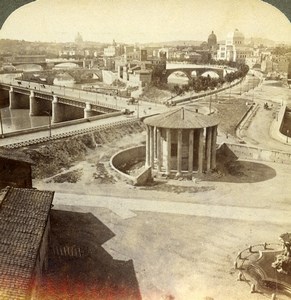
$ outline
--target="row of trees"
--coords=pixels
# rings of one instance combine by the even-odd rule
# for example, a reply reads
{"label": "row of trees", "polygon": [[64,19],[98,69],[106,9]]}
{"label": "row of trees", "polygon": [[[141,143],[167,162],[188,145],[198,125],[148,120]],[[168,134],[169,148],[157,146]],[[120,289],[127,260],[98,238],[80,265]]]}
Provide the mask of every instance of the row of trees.
{"label": "row of trees", "polygon": [[245,77],[249,70],[249,68],[247,65],[241,65],[237,71],[231,72],[227,74],[224,78],[212,78],[208,75],[209,76],[202,76],[196,77],[191,79],[187,85],[180,86],[176,84],[173,88],[173,92],[174,92],[178,95],[184,92],[187,92],[191,90],[195,91],[197,93],[201,91],[205,91],[209,89],[213,90],[222,86],[225,82],[229,83],[234,82],[232,81]]}

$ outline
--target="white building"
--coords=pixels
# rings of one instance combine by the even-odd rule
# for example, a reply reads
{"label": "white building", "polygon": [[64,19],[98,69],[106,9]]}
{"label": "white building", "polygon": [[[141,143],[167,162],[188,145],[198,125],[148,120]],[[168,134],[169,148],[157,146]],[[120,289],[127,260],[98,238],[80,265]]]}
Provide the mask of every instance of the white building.
{"label": "white building", "polygon": [[104,56],[110,57],[114,57],[116,54],[116,47],[112,45],[111,45],[106,48],[104,48]]}
{"label": "white building", "polygon": [[219,60],[223,60],[239,62],[246,62],[247,59],[253,56],[253,51],[252,47],[246,46],[244,40],[244,36],[237,28],[234,32],[230,32],[227,36],[226,40],[224,44],[220,44],[217,53],[217,59]]}

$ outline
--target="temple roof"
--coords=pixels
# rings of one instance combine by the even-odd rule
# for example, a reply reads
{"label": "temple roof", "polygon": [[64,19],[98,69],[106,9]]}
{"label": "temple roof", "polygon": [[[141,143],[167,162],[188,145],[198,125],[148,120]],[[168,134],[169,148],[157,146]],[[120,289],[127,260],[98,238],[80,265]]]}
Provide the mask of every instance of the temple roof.
{"label": "temple roof", "polygon": [[170,110],[164,113],[162,113],[156,116],[149,117],[144,120],[144,123],[151,126],[155,126],[160,128],[181,129],[186,129],[205,128],[215,126],[219,123],[217,118],[212,115],[205,115],[198,113],[193,109],[188,107],[178,107]]}

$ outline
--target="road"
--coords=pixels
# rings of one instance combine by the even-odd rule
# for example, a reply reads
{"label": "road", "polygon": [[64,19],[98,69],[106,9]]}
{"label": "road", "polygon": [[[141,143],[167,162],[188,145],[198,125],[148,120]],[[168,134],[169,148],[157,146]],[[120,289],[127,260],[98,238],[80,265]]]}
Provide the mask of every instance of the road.
{"label": "road", "polygon": [[[254,145],[263,148],[278,150],[289,152],[291,151],[291,145],[284,144],[274,139],[270,135],[270,128],[271,124],[276,116],[279,107],[283,101],[290,105],[291,103],[291,90],[286,87],[283,87],[281,83],[276,81],[264,81],[263,84],[258,87],[252,92],[246,94],[246,98],[250,99],[254,98],[255,102],[259,105],[259,109],[255,116],[253,117],[249,126],[247,129],[243,129],[240,133],[240,137],[248,144]],[[273,108],[271,110],[267,110],[263,108],[265,101]]]}
{"label": "road", "polygon": [[109,209],[123,219],[131,218],[136,216],[135,212],[148,212],[172,214],[205,217],[236,220],[256,222],[261,222],[267,220],[272,223],[282,224],[283,223],[290,224],[290,212],[285,210],[272,210],[264,208],[254,208],[219,205],[207,205],[192,203],[154,200],[148,199],[115,197],[109,196],[87,195],[82,195],[56,192],[54,198],[53,204],[56,209],[62,206],[79,207],[81,202],[82,207],[86,207],[87,212],[90,212],[90,208],[100,207]]}

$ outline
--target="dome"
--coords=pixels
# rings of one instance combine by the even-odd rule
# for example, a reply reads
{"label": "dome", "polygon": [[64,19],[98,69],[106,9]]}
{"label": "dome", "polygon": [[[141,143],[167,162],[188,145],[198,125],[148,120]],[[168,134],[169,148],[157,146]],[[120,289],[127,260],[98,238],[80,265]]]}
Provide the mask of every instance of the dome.
{"label": "dome", "polygon": [[228,33],[227,38],[231,39],[236,38],[243,38],[244,40],[244,35],[237,29],[234,30],[236,31],[230,32]]}
{"label": "dome", "polygon": [[244,44],[244,35],[237,29],[235,29],[235,31],[228,33],[227,38],[227,44],[234,44],[232,45]]}
{"label": "dome", "polygon": [[213,31],[212,32],[209,36],[208,39],[208,44],[209,46],[213,46],[217,44],[217,38]]}

